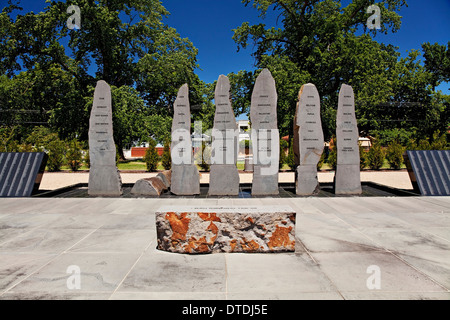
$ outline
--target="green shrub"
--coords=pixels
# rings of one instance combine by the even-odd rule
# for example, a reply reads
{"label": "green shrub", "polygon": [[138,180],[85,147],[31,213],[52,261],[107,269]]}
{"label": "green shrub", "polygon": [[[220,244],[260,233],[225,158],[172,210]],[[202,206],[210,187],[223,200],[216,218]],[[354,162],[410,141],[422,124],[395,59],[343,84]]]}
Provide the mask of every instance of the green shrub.
{"label": "green shrub", "polygon": [[422,139],[418,142],[417,146],[417,150],[431,150],[431,145],[428,139]]}
{"label": "green shrub", "polygon": [[46,149],[48,156],[47,166],[49,171],[51,172],[55,172],[60,171],[61,167],[64,163],[64,159],[66,147],[65,143],[57,138],[47,143]]}
{"label": "green shrub", "polygon": [[396,170],[400,169],[403,163],[403,154],[405,150],[405,149],[399,142],[395,140],[388,145],[386,152],[386,158],[391,168]]}
{"label": "green shrub", "polygon": [[33,129],[24,142],[33,146],[33,151],[38,152],[46,152],[48,156],[47,166],[48,170],[52,172],[59,171],[65,160],[66,145],[64,141],[60,140],[57,133],[52,132],[49,128],[41,126]]}
{"label": "green shrub", "polygon": [[416,141],[414,139],[410,139],[409,141],[408,139],[408,142],[406,146],[406,150],[411,150],[409,151],[418,150],[418,147]]}
{"label": "green shrub", "polygon": [[170,145],[170,141],[168,140],[167,139],[164,145],[164,148],[162,156],[162,165],[166,171],[171,169],[171,156]]}
{"label": "green shrub", "polygon": [[285,151],[289,146],[288,142],[284,140],[281,139],[280,142],[280,148],[279,165],[279,169],[281,169],[284,165],[286,163],[287,159],[288,156],[286,155]]}
{"label": "green shrub", "polygon": [[80,142],[75,139],[73,139],[67,143],[68,146],[66,154],[67,165],[69,166],[72,171],[77,171],[81,168],[83,159],[83,156]]}
{"label": "green shrub", "polygon": [[12,128],[5,126],[4,127],[0,127],[0,152],[13,152],[17,151],[19,147],[19,143],[16,139],[16,127],[12,127]]}
{"label": "green shrub", "polygon": [[34,150],[33,146],[31,144],[23,143],[24,144],[17,145],[17,152],[33,152]]}
{"label": "green shrub", "polygon": [[325,151],[323,151],[319,161],[317,165],[317,170],[319,170],[320,171],[325,161],[325,157],[326,157]]}
{"label": "green shrub", "polygon": [[332,148],[329,153],[327,162],[330,167],[334,170],[336,170],[337,166],[337,150],[336,148]]}
{"label": "green shrub", "polygon": [[149,172],[153,172],[157,171],[158,164],[159,160],[159,156],[156,149],[156,142],[154,139],[150,139],[149,144],[149,148],[148,148],[144,157],[144,161],[146,162],[147,170]]}
{"label": "green shrub", "polygon": [[441,135],[439,130],[433,134],[433,141],[431,144],[431,150],[447,150],[448,148],[447,138],[445,133]]}
{"label": "green shrub", "polygon": [[368,155],[364,148],[365,147],[360,146],[359,148],[360,156],[360,170],[363,170],[367,165],[367,161]]}
{"label": "green shrub", "polygon": [[48,147],[51,142],[55,140],[59,140],[59,138],[57,134],[53,132],[47,127],[39,126],[40,127],[35,127],[31,133],[28,136],[25,141],[33,146],[34,151],[38,152],[42,152],[48,150]]}
{"label": "green shrub", "polygon": [[368,154],[367,164],[371,170],[379,170],[382,166],[384,162],[385,156],[384,150],[382,148],[380,144],[376,142],[372,146]]}
{"label": "green shrub", "polygon": [[87,168],[90,168],[90,156],[88,148],[87,150],[85,150],[83,159],[84,163]]}
{"label": "green shrub", "polygon": [[294,148],[293,149],[294,145],[292,138],[291,141],[291,146],[290,144],[288,155],[286,159],[286,163],[292,171],[296,170],[297,165],[296,165],[295,161]]}

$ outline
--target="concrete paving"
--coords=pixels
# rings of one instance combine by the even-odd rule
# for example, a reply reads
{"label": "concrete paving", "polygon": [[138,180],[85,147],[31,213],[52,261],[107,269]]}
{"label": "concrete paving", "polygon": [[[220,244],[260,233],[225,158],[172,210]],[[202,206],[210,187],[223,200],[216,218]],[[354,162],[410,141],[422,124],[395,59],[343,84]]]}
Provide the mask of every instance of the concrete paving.
{"label": "concrete paving", "polygon": [[[218,199],[47,199],[36,198],[16,199],[0,199],[0,299],[154,299],[207,300],[328,299],[450,299],[450,197],[358,198],[344,198]],[[234,206],[279,205],[290,205],[297,213],[296,252],[277,254],[222,254],[189,256],[156,251],[155,213],[159,207],[173,205]]]}

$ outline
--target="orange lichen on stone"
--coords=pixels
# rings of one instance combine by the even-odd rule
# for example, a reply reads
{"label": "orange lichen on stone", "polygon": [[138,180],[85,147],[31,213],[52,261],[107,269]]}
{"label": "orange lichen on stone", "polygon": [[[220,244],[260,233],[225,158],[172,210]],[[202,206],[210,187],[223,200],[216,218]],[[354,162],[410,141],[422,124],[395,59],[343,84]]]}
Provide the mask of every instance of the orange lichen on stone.
{"label": "orange lichen on stone", "polygon": [[255,221],[253,218],[249,217],[245,220],[249,221],[252,225],[256,222]]}
{"label": "orange lichen on stone", "polygon": [[171,238],[172,242],[183,241],[187,240],[186,239],[186,235],[189,228],[190,218],[187,218],[188,213],[181,213],[179,217],[175,212],[169,212],[166,214],[166,218],[169,222],[173,233]]}
{"label": "orange lichen on stone", "polygon": [[280,247],[291,248],[295,247],[295,240],[290,240],[290,239],[289,235],[293,228],[292,226],[288,228],[282,227],[281,227],[277,225],[275,230],[272,235],[269,242],[268,243],[269,248],[272,250],[277,247]]}
{"label": "orange lichen on stone", "polygon": [[211,251],[210,248],[210,243],[206,241],[206,236],[204,236],[197,240],[195,237],[191,237],[188,242],[188,244],[184,246],[184,250],[188,253],[208,253]]}
{"label": "orange lichen on stone", "polygon": [[208,228],[206,229],[213,232],[211,233],[215,234],[214,235],[211,239],[210,241],[212,245],[214,243],[218,236],[219,230],[217,226],[212,222],[211,222]]}
{"label": "orange lichen on stone", "polygon": [[235,252],[234,251],[237,245],[237,241],[238,240],[234,239],[230,241],[231,252]]}
{"label": "orange lichen on stone", "polygon": [[260,247],[257,242],[253,240],[249,241],[245,238],[244,237],[241,241],[241,246],[243,251],[246,252],[256,252]]}
{"label": "orange lichen on stone", "polygon": [[209,221],[214,222],[212,221],[221,222],[221,219],[217,217],[217,213],[198,213],[199,217],[203,220],[205,221]]}

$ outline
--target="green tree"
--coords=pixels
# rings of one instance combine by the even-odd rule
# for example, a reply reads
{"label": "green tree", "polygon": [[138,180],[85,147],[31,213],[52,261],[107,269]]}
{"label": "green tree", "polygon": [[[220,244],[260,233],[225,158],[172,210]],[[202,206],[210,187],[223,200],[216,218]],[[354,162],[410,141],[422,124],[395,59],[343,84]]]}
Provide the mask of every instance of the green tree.
{"label": "green tree", "polygon": [[367,165],[367,157],[368,159],[367,153],[364,149],[364,147],[360,146],[359,145],[360,159],[360,170],[363,170]]}
{"label": "green tree", "polygon": [[15,152],[17,149],[17,145],[18,143],[16,139],[15,141],[16,135],[16,129],[15,127],[11,127],[3,126],[4,127],[0,127],[0,152]]}
{"label": "green tree", "polygon": [[49,171],[52,172],[60,171],[61,168],[65,161],[65,153],[66,147],[65,142],[56,137],[53,139],[47,144],[46,149],[48,156],[47,166]]}
{"label": "green tree", "polygon": [[295,163],[294,146],[293,139],[291,139],[291,141],[288,154],[286,159],[286,163],[292,171],[295,171],[297,167],[297,164]]}
{"label": "green tree", "polygon": [[162,159],[162,165],[166,171],[171,169],[171,163],[172,165],[171,159],[170,140],[166,140],[164,144],[164,147],[162,156],[161,161]]}
{"label": "green tree", "polygon": [[395,140],[388,145],[386,151],[386,158],[391,168],[396,170],[400,169],[404,161],[403,159],[403,155],[405,151],[405,149],[399,142]]}
{"label": "green tree", "polygon": [[[301,85],[308,82],[314,83],[323,98],[322,115],[325,138],[329,139],[335,131],[335,110],[337,105],[338,91],[342,83],[353,84],[356,93],[366,82],[375,87],[370,91],[378,97],[364,97],[374,101],[381,96],[384,101],[389,93],[385,88],[390,72],[385,72],[395,63],[398,56],[393,47],[381,45],[370,38],[378,32],[386,33],[398,31],[401,23],[401,18],[397,11],[407,3],[402,0],[386,0],[378,4],[381,10],[382,18],[381,31],[366,29],[366,23],[369,16],[365,11],[372,1],[353,0],[343,7],[340,1],[252,0],[241,1],[247,6],[251,5],[259,11],[263,19],[271,8],[278,14],[279,27],[270,27],[262,23],[251,25],[247,22],[235,29],[233,38],[238,46],[238,50],[253,45],[255,49],[253,53],[258,68],[269,68],[277,82],[277,89],[283,91],[279,96],[278,120],[281,134],[292,134],[292,118],[295,113],[295,102]],[[361,26],[365,32],[361,35],[355,34]]]}
{"label": "green tree", "polygon": [[325,157],[326,155],[324,151],[321,156],[317,165],[317,170],[320,171],[323,166],[323,165],[325,161]]}
{"label": "green tree", "polygon": [[433,76],[433,80],[432,84],[434,88],[444,81],[450,82],[450,40],[447,45],[440,45],[437,43],[431,44],[428,42],[422,44],[422,48],[424,52],[424,58],[426,59],[424,63],[426,70],[430,72]]}
{"label": "green tree", "polygon": [[441,133],[438,129],[433,135],[433,141],[430,146],[432,150],[446,150],[450,149],[447,141],[447,137],[446,133],[441,134]]}
{"label": "green tree", "polygon": [[385,157],[385,153],[380,143],[376,142],[375,142],[368,153],[367,158],[367,164],[370,169],[375,170],[380,170],[383,165]]}
{"label": "green tree", "polygon": [[287,156],[285,152],[285,150],[289,148],[289,145],[287,141],[282,139],[280,139],[280,148],[279,165],[279,169],[283,169],[282,168],[286,162],[287,158]]}
{"label": "green tree", "polygon": [[[40,13],[24,13],[22,7],[9,3],[0,14],[0,101],[2,109],[13,110],[3,120],[9,124],[31,122],[25,113],[17,113],[18,110],[33,110],[34,122],[48,122],[61,138],[87,141],[89,117],[94,86],[98,80],[104,80],[113,87],[113,106],[115,138],[121,151],[123,145],[149,135],[154,136],[162,142],[168,137],[174,102],[178,88],[185,83],[189,83],[191,104],[201,106],[198,110],[209,111],[210,101],[204,96],[208,86],[195,75],[197,50],[188,38],[182,38],[175,29],[165,24],[164,19],[169,13],[158,0],[114,0],[69,0],[65,2],[49,0],[47,7]],[[65,24],[69,16],[66,11],[71,3],[79,6],[82,13],[82,27],[78,30],[69,30]],[[194,116],[201,117],[199,111]]]}
{"label": "green tree", "polygon": [[156,172],[157,170],[159,159],[160,161],[159,156],[157,151],[156,148],[157,143],[154,139],[150,139],[149,144],[149,148],[148,148],[144,157],[144,161],[146,162],[147,170],[149,172]]}
{"label": "green tree", "polygon": [[81,145],[79,141],[75,139],[68,141],[67,143],[66,158],[67,164],[70,168],[73,171],[77,171],[81,168],[83,160],[83,157]]}

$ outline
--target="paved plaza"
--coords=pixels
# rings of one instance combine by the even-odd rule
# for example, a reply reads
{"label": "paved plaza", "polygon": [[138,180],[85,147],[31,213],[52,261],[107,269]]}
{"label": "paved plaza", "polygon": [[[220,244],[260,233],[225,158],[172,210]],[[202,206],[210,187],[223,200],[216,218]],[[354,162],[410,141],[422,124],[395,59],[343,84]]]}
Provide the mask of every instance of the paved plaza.
{"label": "paved plaza", "polygon": [[[233,300],[302,299],[450,299],[450,197],[403,197],[313,198],[218,199],[77,199],[51,198],[0,199],[0,299],[214,299]],[[228,206],[289,205],[297,212],[296,241],[296,252],[276,254],[221,254],[189,256],[156,251],[155,212],[159,207],[172,205]]]}

